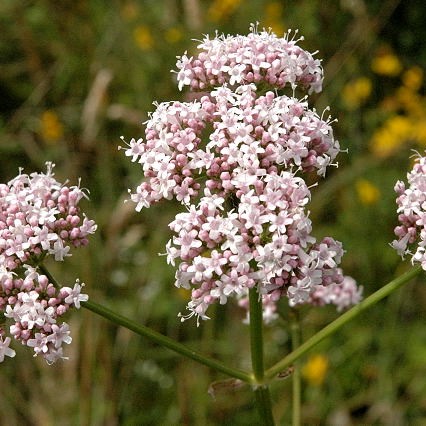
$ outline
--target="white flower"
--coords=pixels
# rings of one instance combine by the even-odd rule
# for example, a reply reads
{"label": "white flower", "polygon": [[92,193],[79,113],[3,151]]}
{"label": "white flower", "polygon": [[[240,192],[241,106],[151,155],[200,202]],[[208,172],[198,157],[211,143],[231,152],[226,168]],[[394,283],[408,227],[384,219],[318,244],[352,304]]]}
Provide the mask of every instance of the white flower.
{"label": "white flower", "polygon": [[49,254],[53,254],[55,258],[56,261],[63,261],[65,256],[66,257],[70,256],[72,255],[68,252],[70,251],[70,247],[64,245],[63,241],[59,239],[59,240],[55,241],[53,248],[49,249]]}
{"label": "white flower", "polygon": [[5,357],[6,356],[11,357],[15,357],[16,353],[13,349],[9,348],[10,343],[12,338],[8,337],[7,337],[3,340],[3,336],[0,336],[0,362],[3,362]]}
{"label": "white flower", "polygon": [[62,345],[62,343],[70,344],[72,342],[72,338],[70,335],[69,325],[67,323],[63,323],[60,327],[56,324],[52,324],[52,333],[47,337],[47,341],[52,342],[55,349],[59,349]]}
{"label": "white flower", "polygon": [[62,288],[62,291],[68,294],[64,299],[65,303],[69,304],[73,304],[78,310],[80,307],[80,302],[86,302],[89,298],[90,297],[86,294],[81,293],[81,291],[85,284],[83,282],[80,286],[80,284],[79,280],[77,280],[73,288],[65,287]]}

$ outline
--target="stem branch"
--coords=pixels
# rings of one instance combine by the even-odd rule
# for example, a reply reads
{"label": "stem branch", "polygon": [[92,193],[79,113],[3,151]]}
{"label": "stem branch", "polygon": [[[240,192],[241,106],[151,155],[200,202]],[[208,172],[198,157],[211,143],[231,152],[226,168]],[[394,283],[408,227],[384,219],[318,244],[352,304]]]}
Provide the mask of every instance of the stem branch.
{"label": "stem branch", "polygon": [[131,320],[114,312],[108,308],[89,300],[89,301],[80,303],[83,307],[118,325],[122,326],[130,330],[143,337],[145,337],[156,343],[195,361],[227,375],[249,383],[252,381],[251,375],[245,371],[229,367],[211,358],[205,356],[170,338],[143,325],[138,324]]}
{"label": "stem branch", "polygon": [[269,380],[273,378],[283,371],[295,361],[323,340],[333,334],[347,323],[364,311],[377,303],[408,282],[422,271],[421,266],[416,266],[384,286],[352,308],[344,313],[339,317],[310,338],[297,348],[265,372],[265,379]]}
{"label": "stem branch", "polygon": [[[86,302],[81,302],[81,306],[95,313],[117,325],[123,326],[141,336],[147,338],[156,343],[197,362],[234,378],[242,380],[244,382],[253,383],[252,375],[245,371],[227,366],[213,359],[203,355],[172,339],[155,331],[148,327],[137,323],[132,320],[118,314],[106,307],[89,300]],[[58,283],[44,265],[39,265],[41,271],[47,276],[49,280],[56,288],[60,288]]]}

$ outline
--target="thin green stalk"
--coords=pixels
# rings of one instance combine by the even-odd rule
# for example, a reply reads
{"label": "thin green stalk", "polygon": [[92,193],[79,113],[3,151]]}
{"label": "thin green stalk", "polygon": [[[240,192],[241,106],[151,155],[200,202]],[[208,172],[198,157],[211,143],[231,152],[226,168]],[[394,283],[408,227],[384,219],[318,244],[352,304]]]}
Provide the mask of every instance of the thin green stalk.
{"label": "thin green stalk", "polygon": [[[292,426],[301,426],[301,381],[300,366],[296,363],[292,376]],[[291,333],[292,351],[294,351],[300,346],[301,340],[301,334],[299,318],[298,312],[295,310],[293,310],[291,316]]]}
{"label": "thin green stalk", "polygon": [[[249,383],[253,382],[252,375],[245,371],[227,366],[213,359],[203,355],[174,340],[143,325],[137,323],[125,317],[118,314],[106,307],[89,300],[86,302],[81,302],[81,306],[101,316],[117,325],[123,326],[139,335],[148,339],[177,353],[229,376],[243,381]],[[44,265],[40,265],[40,269],[49,279],[55,287],[59,288],[59,285]]]}
{"label": "thin green stalk", "polygon": [[252,367],[254,376],[256,383],[261,384],[263,383],[264,375],[263,342],[263,313],[261,300],[258,292],[256,288],[249,289],[250,320],[250,333],[251,353]]}
{"label": "thin green stalk", "polygon": [[118,314],[106,307],[89,300],[89,301],[80,303],[83,307],[107,319],[115,324],[122,326],[130,330],[143,337],[145,337],[156,343],[195,361],[199,363],[221,372],[227,375],[241,380],[248,383],[252,382],[251,375],[245,371],[229,367],[215,360],[205,356],[168,337],[161,334],[143,325],[137,323],[125,317]]}
{"label": "thin green stalk", "polygon": [[274,422],[273,418],[270,394],[268,386],[263,384],[264,378],[264,367],[263,344],[263,310],[261,298],[256,288],[251,288],[249,292],[250,322],[250,333],[251,355],[253,374],[255,382],[254,387],[255,400],[262,424],[266,426],[273,426]]}
{"label": "thin green stalk", "polygon": [[356,317],[362,312],[374,305],[411,280],[422,272],[421,265],[411,269],[407,272],[389,283],[343,314],[306,341],[301,345],[265,372],[265,380],[271,380],[281,372],[294,363],[298,359],[320,342],[326,338],[333,334],[341,328],[347,323]]}

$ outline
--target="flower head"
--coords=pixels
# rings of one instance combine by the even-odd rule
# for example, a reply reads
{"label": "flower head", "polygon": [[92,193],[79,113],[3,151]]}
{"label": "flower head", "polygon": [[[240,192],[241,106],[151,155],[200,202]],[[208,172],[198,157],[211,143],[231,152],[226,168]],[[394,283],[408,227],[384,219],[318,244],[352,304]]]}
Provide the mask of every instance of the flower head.
{"label": "flower head", "polygon": [[400,256],[411,255],[411,263],[420,263],[423,269],[426,270],[426,184],[426,158],[419,154],[415,159],[415,163],[412,170],[407,174],[408,188],[403,181],[398,181],[395,186],[395,190],[397,194],[396,200],[399,225],[395,229],[395,235],[398,237],[390,244],[397,252]]}
{"label": "flower head", "polygon": [[[60,323],[60,319],[72,306],[79,307],[79,302],[88,300],[88,296],[80,293],[81,286],[78,279],[73,289],[66,287],[57,290],[45,275],[33,272],[30,277],[22,278],[14,277],[8,284],[0,288],[0,306],[4,312],[4,317],[12,323],[9,328],[11,336],[25,345],[33,348],[34,356],[41,355],[50,363],[58,359],[58,350],[62,351],[63,344],[70,344],[72,340],[68,326],[65,322]],[[14,356],[14,351],[8,348],[10,341],[10,336],[0,342],[0,362],[4,360],[4,355]]]}
{"label": "flower head", "polygon": [[178,57],[177,68],[177,78],[180,90],[185,86],[189,86],[194,90],[204,90],[227,83],[234,85],[254,83],[256,84],[263,83],[276,88],[282,88],[289,84],[293,89],[298,85],[308,88],[310,92],[320,92],[322,85],[322,69],[320,60],[314,59],[314,55],[301,48],[298,44],[303,38],[296,39],[296,34],[289,33],[283,37],[278,37],[270,31],[258,31],[257,26],[252,24],[250,33],[246,36],[217,35],[212,39],[207,36],[199,43],[200,54],[190,58],[185,53],[182,57]]}
{"label": "flower head", "polygon": [[56,261],[62,261],[66,256],[70,256],[70,245],[75,247],[88,244],[87,236],[96,231],[96,226],[92,220],[88,227],[88,220],[80,210],[79,203],[81,199],[87,197],[85,191],[77,186],[68,187],[57,182],[54,178],[52,163],[47,163],[47,173],[33,173],[29,175],[20,172],[19,175],[6,184],[0,184],[0,264],[11,270],[23,265],[28,264],[35,259],[49,255],[53,255]]}
{"label": "flower head", "polygon": [[[248,36],[226,36],[206,37],[199,45],[199,55],[178,57],[177,86],[207,92],[192,102],[165,102],[157,105],[146,124],[145,138],[132,139],[125,149],[126,156],[141,166],[144,179],[130,196],[138,211],[164,199],[176,199],[186,207],[169,225],[173,235],[166,247],[167,263],[177,267],[174,285],[192,290],[188,316],[180,315],[183,320],[193,316],[206,320],[208,307],[215,303],[225,304],[231,298],[236,298],[242,307],[247,306],[248,289],[256,288],[262,297],[265,321],[276,318],[276,303],[285,296],[291,306],[307,303],[318,305],[333,302],[340,310],[360,300],[360,292],[354,281],[347,280],[339,266],[343,252],[342,244],[329,237],[319,242],[312,236],[312,225],[306,207],[312,195],[302,175],[313,172],[324,177],[328,166],[333,165],[341,145],[334,139],[331,118],[325,119],[309,108],[307,98],[295,99],[294,89],[298,86],[311,92],[321,91],[322,73],[321,62],[297,45],[300,40],[288,35],[282,38],[252,26]],[[293,98],[281,93],[286,86],[293,89]]]}
{"label": "flower head", "polygon": [[[10,323],[9,330],[11,336],[25,345],[33,348],[35,356],[39,355],[45,358],[49,364],[63,357],[62,345],[72,343],[68,325],[60,321],[62,316],[73,306],[80,308],[80,302],[88,300],[88,296],[81,293],[82,284],[77,280],[73,288],[68,287],[58,288],[41,272],[40,263],[47,256],[51,256],[57,261],[63,261],[70,253],[71,246],[77,247],[87,245],[89,235],[95,232],[96,224],[82,213],[79,206],[80,199],[87,198],[86,192],[78,186],[69,187],[56,181],[53,174],[53,164],[47,162],[47,173],[33,173],[29,175],[21,173],[7,184],[0,184],[0,314]],[[6,355],[12,357],[16,354],[9,346],[11,337],[3,338],[5,331],[0,328],[0,363]]]}

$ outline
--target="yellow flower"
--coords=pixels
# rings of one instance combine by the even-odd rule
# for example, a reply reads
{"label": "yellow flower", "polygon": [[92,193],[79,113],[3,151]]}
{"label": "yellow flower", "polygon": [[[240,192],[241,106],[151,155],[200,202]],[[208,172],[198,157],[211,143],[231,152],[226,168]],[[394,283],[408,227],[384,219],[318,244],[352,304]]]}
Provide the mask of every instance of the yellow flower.
{"label": "yellow flower", "polygon": [[134,31],[133,32],[133,36],[136,43],[139,48],[143,50],[149,50],[153,47],[154,43],[154,40],[151,33],[150,29],[146,26],[141,25],[137,27],[136,27]]}
{"label": "yellow flower", "polygon": [[358,197],[361,203],[365,205],[368,205],[376,203],[380,196],[380,192],[378,188],[369,181],[365,179],[359,179],[355,184]]}
{"label": "yellow flower", "polygon": [[413,129],[413,123],[408,117],[400,115],[396,115],[387,120],[382,127],[377,130],[373,135],[370,144],[372,152],[379,157],[386,157],[394,153],[398,147],[399,147],[408,140],[412,139]]}
{"label": "yellow flower", "polygon": [[307,363],[303,366],[301,371],[303,376],[307,382],[314,386],[320,386],[323,382],[325,378],[328,368],[328,360],[326,356],[321,354],[317,354],[308,358]]}
{"label": "yellow flower", "polygon": [[50,110],[47,110],[42,113],[40,121],[40,133],[45,142],[50,143],[54,143],[60,139],[63,135],[63,126],[59,119],[59,118],[55,112]]}
{"label": "yellow flower", "polygon": [[210,20],[214,22],[218,22],[222,21],[234,13],[239,6],[242,0],[215,0],[211,5],[208,11],[208,16]]}
{"label": "yellow flower", "polygon": [[402,70],[402,66],[397,56],[390,52],[386,52],[376,56],[372,61],[371,66],[372,69],[376,74],[388,76],[392,77],[398,75]]}
{"label": "yellow flower", "polygon": [[362,103],[366,101],[370,95],[372,90],[372,85],[371,80],[366,77],[360,77],[346,84],[343,89],[342,96],[343,99],[348,108],[355,109],[359,107]]}
{"label": "yellow flower", "polygon": [[404,72],[402,79],[404,86],[414,91],[417,91],[421,86],[423,82],[423,71],[420,67],[416,66],[413,66]]}
{"label": "yellow flower", "polygon": [[418,116],[424,116],[425,114],[424,101],[419,94],[414,91],[410,88],[406,86],[402,86],[397,89],[396,94],[396,98],[399,104],[399,107],[403,107],[407,111],[408,115],[413,116],[413,115]]}
{"label": "yellow flower", "polygon": [[169,43],[172,44],[179,42],[182,39],[183,35],[182,31],[178,28],[176,27],[172,27],[168,29],[167,30],[164,35],[165,40]]}

